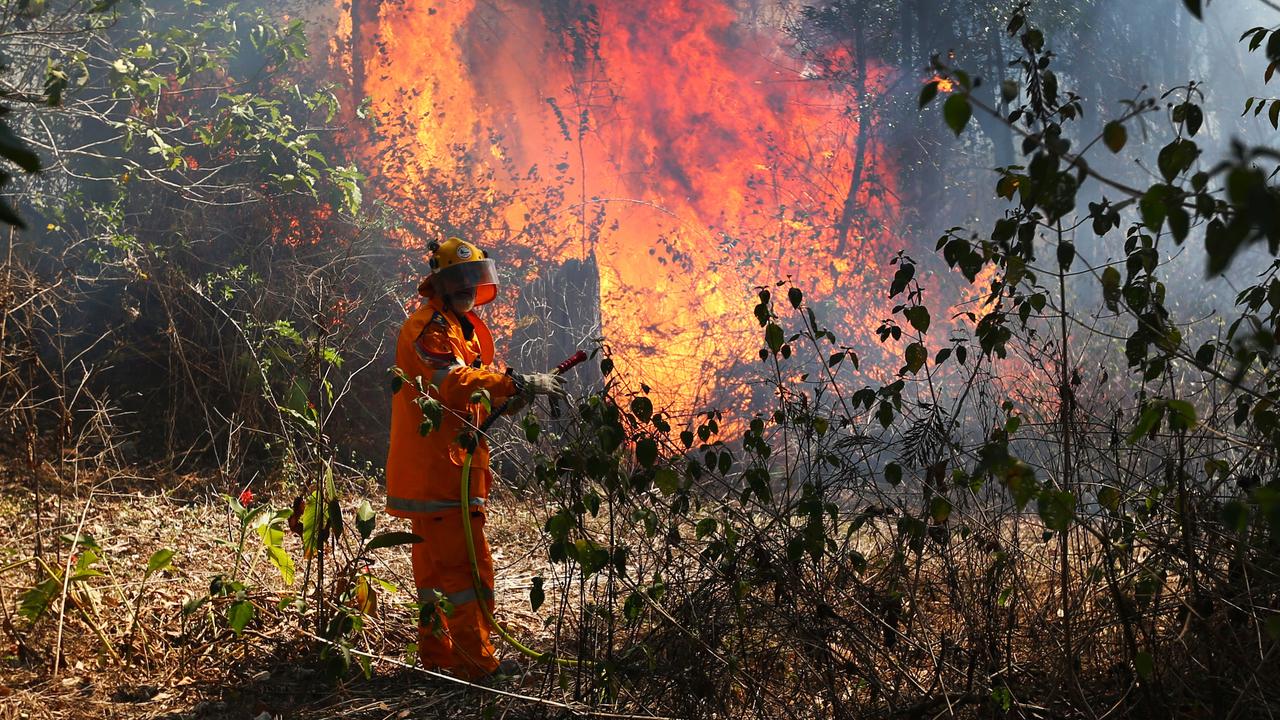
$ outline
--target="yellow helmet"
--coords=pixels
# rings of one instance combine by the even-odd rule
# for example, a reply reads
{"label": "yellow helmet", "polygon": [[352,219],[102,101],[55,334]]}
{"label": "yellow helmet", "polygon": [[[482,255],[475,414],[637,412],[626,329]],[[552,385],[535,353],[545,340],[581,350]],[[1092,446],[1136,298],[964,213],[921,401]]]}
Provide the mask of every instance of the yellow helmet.
{"label": "yellow helmet", "polygon": [[460,238],[450,237],[441,243],[435,241],[429,242],[431,275],[419,285],[419,293],[425,296],[439,295],[443,297],[474,294],[474,305],[479,306],[492,301],[496,296],[498,283],[495,265],[486,252],[475,245]]}

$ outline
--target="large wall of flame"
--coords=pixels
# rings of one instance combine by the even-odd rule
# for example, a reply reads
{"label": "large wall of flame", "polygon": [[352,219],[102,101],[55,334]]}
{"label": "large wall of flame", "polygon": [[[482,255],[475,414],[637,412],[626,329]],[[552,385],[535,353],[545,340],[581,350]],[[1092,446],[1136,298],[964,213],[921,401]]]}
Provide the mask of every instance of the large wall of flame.
{"label": "large wall of flame", "polygon": [[[895,214],[892,170],[874,138],[855,151],[860,124],[875,121],[857,111],[859,99],[846,87],[815,80],[790,48],[777,20],[721,2],[470,2],[354,2],[344,3],[333,47],[335,68],[350,75],[356,95],[366,97],[374,129],[362,137],[364,166],[380,196],[426,229],[445,223],[474,235],[518,271],[506,301],[531,277],[569,259],[594,261],[599,271],[601,329],[621,370],[652,387],[660,405],[685,411],[739,397],[724,381],[756,358],[761,330],[751,312],[756,287],[790,277],[826,309],[826,320],[850,331],[875,327],[883,312],[867,288],[883,286],[881,264],[895,247],[888,232]],[[855,172],[860,179],[849,232],[836,232]],[[522,323],[507,301],[493,310],[499,335]],[[870,93],[882,79],[875,69],[866,80]],[[401,241],[419,244],[423,233],[410,231]]]}

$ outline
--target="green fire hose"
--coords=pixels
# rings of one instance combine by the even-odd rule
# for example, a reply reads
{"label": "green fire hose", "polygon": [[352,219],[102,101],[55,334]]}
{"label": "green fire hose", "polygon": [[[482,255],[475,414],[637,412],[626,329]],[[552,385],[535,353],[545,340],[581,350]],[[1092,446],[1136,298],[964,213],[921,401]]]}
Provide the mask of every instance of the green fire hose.
{"label": "green fire hose", "polygon": [[[547,654],[528,647],[513,636],[495,620],[490,604],[484,603],[484,599],[492,591],[484,587],[479,571],[470,519],[470,474],[474,450],[467,451],[462,467],[460,486],[460,498],[463,505],[462,520],[463,532],[471,570],[473,590],[486,618],[502,639],[511,645],[524,655],[534,660],[543,660]],[[558,365],[553,372],[560,375],[588,358],[586,353],[579,350],[576,354]],[[494,410],[481,426],[482,431],[488,428],[505,410],[505,405]],[[584,661],[555,657],[555,662],[562,666],[591,665],[590,661]]]}

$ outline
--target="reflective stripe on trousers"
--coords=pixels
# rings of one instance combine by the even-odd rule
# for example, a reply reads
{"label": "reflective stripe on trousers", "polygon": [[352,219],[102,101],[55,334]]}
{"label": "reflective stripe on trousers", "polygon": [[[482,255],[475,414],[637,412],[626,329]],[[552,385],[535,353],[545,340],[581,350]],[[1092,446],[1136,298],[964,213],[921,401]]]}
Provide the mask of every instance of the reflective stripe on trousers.
{"label": "reflective stripe on trousers", "polygon": [[[444,501],[422,500],[388,496],[386,503],[386,509],[404,512],[423,513],[432,513],[461,508],[460,501]],[[485,498],[471,498],[469,504],[473,507],[479,507],[485,505]]]}
{"label": "reflective stripe on trousers", "polygon": [[[421,606],[435,603],[437,599],[437,593],[442,596],[454,607],[476,601],[476,593],[474,587],[470,587],[450,594],[437,588],[417,588],[418,601]],[[494,596],[492,588],[485,588],[486,600],[492,602]]]}

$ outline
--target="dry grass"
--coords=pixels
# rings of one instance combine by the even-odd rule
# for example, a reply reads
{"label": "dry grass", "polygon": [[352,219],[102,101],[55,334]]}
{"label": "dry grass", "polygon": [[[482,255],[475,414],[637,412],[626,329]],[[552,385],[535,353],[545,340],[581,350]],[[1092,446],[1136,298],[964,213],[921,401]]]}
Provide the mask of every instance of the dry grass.
{"label": "dry grass", "polygon": [[[375,661],[371,680],[355,672],[336,684],[321,679],[312,642],[296,614],[276,611],[278,599],[291,594],[275,569],[260,555],[247,574],[259,615],[240,638],[183,616],[183,602],[207,592],[211,576],[229,571],[234,553],[218,540],[231,540],[232,518],[213,485],[203,478],[114,475],[88,478],[54,487],[47,476],[41,520],[45,562],[65,564],[69,543],[50,548],[47,538],[73,534],[84,512],[83,532],[92,535],[102,547],[104,576],[76,586],[66,613],[58,672],[52,672],[59,619],[57,603],[35,626],[15,615],[19,593],[38,580],[30,562],[36,531],[32,492],[12,465],[0,471],[0,579],[4,617],[0,718],[143,718],[348,717],[472,717],[478,706],[498,705],[512,718],[538,704],[493,695],[415,670]],[[510,504],[491,515],[489,535],[498,569],[498,617],[518,636],[537,645],[552,635],[529,606],[526,593],[545,556],[535,550],[540,536],[529,509]],[[391,659],[404,659],[406,646],[416,640],[409,552],[403,547],[379,551],[376,573],[403,590],[381,596],[377,612],[368,618],[359,649]],[[174,571],[153,577],[147,584],[131,654],[124,645],[139,581],[150,554],[161,548],[175,549]],[[521,693],[572,701],[548,673],[535,669],[525,680]],[[127,664],[116,663],[75,605],[78,600]],[[282,490],[258,501],[287,507],[289,494]],[[378,527],[406,529],[408,524],[380,515]],[[288,537],[285,546],[296,557],[302,556],[298,537]],[[558,607],[556,587],[548,583],[548,607]]]}
{"label": "dry grass", "polygon": [[[1065,683],[1059,545],[1046,539],[1040,519],[1014,513],[955,510],[946,533],[931,531],[918,552],[904,551],[904,535],[891,519],[870,520],[818,566],[779,568],[779,578],[752,577],[752,590],[735,605],[728,580],[701,556],[711,538],[696,540],[687,517],[677,546],[664,532],[650,539],[636,525],[618,522],[617,540],[631,548],[629,578],[610,590],[596,579],[584,586],[561,566],[549,564],[541,528],[549,509],[543,499],[506,492],[496,499],[487,530],[497,567],[498,616],[518,637],[538,648],[576,647],[578,637],[612,644],[616,653],[642,645],[656,664],[646,674],[625,676],[620,696],[627,712],[651,716],[645,697],[660,707],[681,707],[679,698],[705,697],[754,717],[821,717],[841,709],[852,717],[1113,717],[1140,704],[1135,696],[1162,688],[1172,704],[1201,697],[1214,678],[1191,671],[1215,654],[1242,652],[1251,629],[1232,622],[1224,605],[1195,617],[1177,600],[1187,595],[1178,576],[1167,576],[1137,622],[1141,648],[1164,660],[1152,682],[1135,679],[1108,580],[1097,570],[1106,557],[1098,537],[1079,529],[1071,532],[1069,590],[1074,688]],[[56,607],[35,626],[14,615],[19,592],[37,581],[30,558],[36,536],[34,496],[17,467],[0,468],[0,582],[4,611],[0,718],[326,718],[474,717],[488,707],[499,717],[560,717],[585,708],[624,712],[582,693],[593,684],[576,672],[534,668],[509,697],[474,689],[402,664],[415,637],[411,592],[383,594],[356,647],[374,657],[372,679],[354,669],[340,682],[325,681],[307,616],[276,608],[291,591],[261,555],[247,573],[260,615],[239,639],[220,625],[183,617],[183,602],[208,592],[209,579],[232,565],[232,523],[216,479],[115,474],[59,483],[46,475],[40,530],[46,562],[66,563],[69,543],[49,540],[82,527],[104,548],[104,573],[71,594],[93,621],[89,623],[72,602],[66,614],[58,673],[53,672],[59,615]],[[622,623],[615,632],[583,611],[584,603],[618,602],[656,568],[666,578],[667,596],[639,625]],[[1226,705],[1243,704],[1236,717],[1267,717],[1268,690],[1240,682],[1276,677],[1265,656],[1276,644],[1258,640],[1256,657],[1241,655],[1239,677],[1222,677]],[[175,570],[149,582],[131,652],[125,643],[142,570],[152,551],[176,549]],[[375,573],[405,590],[413,586],[406,548],[378,551]],[[1131,596],[1134,579],[1166,549],[1157,537],[1136,550],[1115,581]],[[743,549],[777,554],[786,534],[760,516],[741,541]],[[1010,713],[993,715],[989,691],[997,682],[1010,689]],[[547,603],[535,613],[528,605],[530,579],[546,577]],[[258,501],[287,507],[293,493],[279,487]],[[603,542],[608,506],[586,528]],[[407,529],[404,523],[380,515],[379,529]],[[1188,717],[1208,717],[1194,701],[1181,706]],[[285,547],[296,559],[302,556],[298,537],[289,536]],[[115,662],[92,625],[127,662]],[[361,498],[349,492],[343,508],[353,508]],[[849,564],[855,555],[866,559],[863,570]]]}

